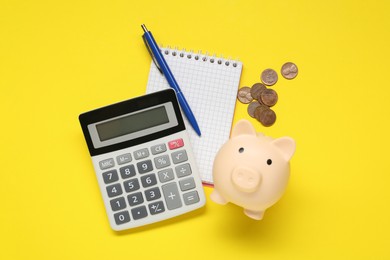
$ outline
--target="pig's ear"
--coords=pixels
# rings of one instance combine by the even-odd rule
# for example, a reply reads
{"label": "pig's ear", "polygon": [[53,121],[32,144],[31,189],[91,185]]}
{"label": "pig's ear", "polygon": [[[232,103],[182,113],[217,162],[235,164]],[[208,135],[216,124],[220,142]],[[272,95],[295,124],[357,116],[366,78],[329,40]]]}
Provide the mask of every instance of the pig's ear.
{"label": "pig's ear", "polygon": [[282,137],[272,141],[272,144],[275,145],[282,154],[285,160],[286,159],[288,161],[290,160],[294,153],[296,148],[296,144],[294,140],[292,138],[288,137]]}
{"label": "pig's ear", "polygon": [[241,135],[252,135],[256,136],[256,131],[252,124],[247,120],[243,119],[237,122],[232,131],[231,137],[233,137]]}

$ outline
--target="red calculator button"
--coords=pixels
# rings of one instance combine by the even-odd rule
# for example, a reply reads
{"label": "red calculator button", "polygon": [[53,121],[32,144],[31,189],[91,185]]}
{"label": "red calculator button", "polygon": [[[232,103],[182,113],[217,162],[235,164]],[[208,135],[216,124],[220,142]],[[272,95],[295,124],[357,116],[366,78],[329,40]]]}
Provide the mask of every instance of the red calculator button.
{"label": "red calculator button", "polygon": [[182,140],[181,138],[179,139],[173,140],[169,142],[168,143],[169,149],[171,150],[179,148],[183,146],[184,146],[183,138]]}

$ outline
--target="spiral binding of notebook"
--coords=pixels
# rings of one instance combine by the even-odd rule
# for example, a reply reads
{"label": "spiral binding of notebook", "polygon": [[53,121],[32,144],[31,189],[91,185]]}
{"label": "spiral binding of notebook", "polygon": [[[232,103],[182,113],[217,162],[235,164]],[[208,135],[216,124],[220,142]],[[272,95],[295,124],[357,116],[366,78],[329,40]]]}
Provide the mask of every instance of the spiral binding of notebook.
{"label": "spiral binding of notebook", "polygon": [[237,67],[239,62],[238,60],[225,59],[221,56],[222,57],[218,57],[214,54],[215,55],[211,56],[207,53],[202,55],[202,51],[198,51],[198,53],[194,53],[192,50],[188,51],[186,51],[186,49],[179,50],[178,48],[172,49],[168,46],[165,48],[161,46],[161,49],[163,53],[167,56],[167,55],[178,56],[182,58],[186,57],[188,59],[192,59],[199,60],[205,62],[209,61],[211,64],[215,63],[220,65],[224,64],[226,66],[230,66]]}
{"label": "spiral binding of notebook", "polygon": [[[160,48],[167,62],[192,110],[196,118],[202,133],[201,138],[196,134],[187,120],[185,119],[187,128],[201,175],[203,183],[212,184],[212,167],[215,156],[219,149],[229,138],[233,119],[236,100],[242,69],[242,64],[239,60],[227,59],[214,55],[204,54],[201,52],[195,53],[192,51],[173,49],[168,46]],[[149,93],[164,89],[169,87],[168,83],[165,78],[159,71],[152,61],[147,86],[147,92]]]}

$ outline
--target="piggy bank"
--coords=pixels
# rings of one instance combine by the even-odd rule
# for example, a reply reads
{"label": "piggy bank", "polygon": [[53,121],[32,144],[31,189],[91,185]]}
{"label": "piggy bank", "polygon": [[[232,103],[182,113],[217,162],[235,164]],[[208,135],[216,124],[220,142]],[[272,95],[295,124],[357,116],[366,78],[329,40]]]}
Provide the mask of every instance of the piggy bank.
{"label": "piggy bank", "polygon": [[215,203],[224,204],[230,202],[244,208],[244,213],[251,218],[258,220],[262,219],[265,210],[277,202],[283,194],[286,188],[289,179],[290,171],[289,162],[295,151],[296,146],[294,140],[289,137],[283,137],[276,139],[265,136],[260,133],[256,133],[255,129],[249,121],[245,120],[239,120],[233,129],[230,140],[223,145],[218,152],[215,158],[213,166],[213,171],[214,189],[211,194],[211,198]]}

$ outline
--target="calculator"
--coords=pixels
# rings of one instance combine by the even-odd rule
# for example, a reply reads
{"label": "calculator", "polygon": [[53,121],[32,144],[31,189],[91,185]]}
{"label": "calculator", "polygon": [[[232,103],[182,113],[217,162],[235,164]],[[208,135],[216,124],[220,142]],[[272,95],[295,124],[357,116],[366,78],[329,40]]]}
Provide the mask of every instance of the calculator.
{"label": "calculator", "polygon": [[80,122],[93,164],[108,218],[113,230],[119,231],[149,224],[177,216],[199,208],[205,205],[205,198],[202,184],[189,139],[174,89],[168,89],[131,99],[84,113],[79,116]]}

